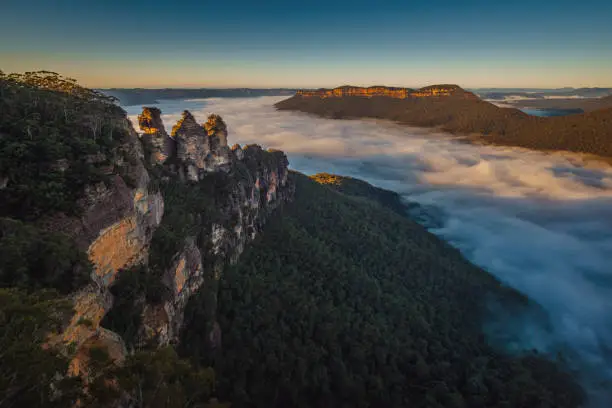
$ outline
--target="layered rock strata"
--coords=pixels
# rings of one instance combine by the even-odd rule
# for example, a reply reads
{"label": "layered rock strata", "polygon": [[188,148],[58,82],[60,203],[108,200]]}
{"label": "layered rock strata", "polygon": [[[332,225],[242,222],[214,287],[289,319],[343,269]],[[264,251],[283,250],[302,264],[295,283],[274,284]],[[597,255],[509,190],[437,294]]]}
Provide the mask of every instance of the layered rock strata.
{"label": "layered rock strata", "polygon": [[306,97],[332,98],[360,96],[361,97],[388,97],[400,99],[427,97],[447,97],[452,96],[473,99],[477,98],[474,94],[466,91],[456,85],[434,85],[415,90],[408,88],[404,88],[380,86],[365,87],[345,86],[329,89],[307,90],[298,90],[295,96]]}
{"label": "layered rock strata", "polygon": [[[87,186],[80,205],[83,210],[80,219],[58,217],[48,221],[53,228],[70,234],[88,255],[93,267],[90,284],[71,295],[75,312],[63,332],[49,342],[65,344],[73,357],[69,373],[81,375],[86,381],[89,376],[89,351],[92,347],[105,348],[112,359],[121,362],[129,352],[120,336],[101,326],[102,320],[115,303],[110,289],[121,273],[131,273],[130,268],[139,264],[148,267],[150,247],[156,228],[163,223],[165,200],[157,186],[161,183],[182,183],[189,188],[196,183],[224,182],[222,189],[215,191],[217,184],[207,186],[215,195],[216,211],[194,216],[201,220],[194,234],[185,236],[176,253],[170,255],[172,261],[159,278],[170,294],[160,304],[145,303],[136,346],[147,344],[165,345],[176,342],[183,324],[185,307],[194,293],[205,290],[211,299],[209,340],[212,348],[220,346],[221,334],[215,319],[217,282],[226,266],[236,262],[248,243],[259,233],[267,218],[274,209],[291,198],[292,190],[288,183],[288,160],[282,152],[268,152],[255,145],[243,147],[235,145],[230,149],[227,144],[227,126],[219,115],[212,115],[201,126],[187,110],[168,136],[159,109],[146,107],[137,119],[142,132],[140,138],[125,116],[121,119],[129,138],[116,147],[120,170],[113,172],[108,182]],[[109,161],[109,157],[92,157],[93,161]]]}

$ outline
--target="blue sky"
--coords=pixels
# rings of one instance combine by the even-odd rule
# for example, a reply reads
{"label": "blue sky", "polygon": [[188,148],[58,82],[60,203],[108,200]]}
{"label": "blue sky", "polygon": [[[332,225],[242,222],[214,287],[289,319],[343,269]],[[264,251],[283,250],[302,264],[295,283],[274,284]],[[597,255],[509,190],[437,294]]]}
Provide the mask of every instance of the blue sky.
{"label": "blue sky", "polygon": [[431,0],[427,1],[383,1],[345,0],[279,1],[185,0],[178,2],[162,0],[134,1],[122,0],[3,0],[0,17],[0,69],[8,72],[41,69],[53,70],[78,79],[86,85],[99,87],[122,86],[293,87],[335,86],[348,83],[362,85],[380,84],[414,86],[443,82],[457,83],[466,87],[523,87],[612,86],[612,1],[589,0],[581,1],[498,1]]}

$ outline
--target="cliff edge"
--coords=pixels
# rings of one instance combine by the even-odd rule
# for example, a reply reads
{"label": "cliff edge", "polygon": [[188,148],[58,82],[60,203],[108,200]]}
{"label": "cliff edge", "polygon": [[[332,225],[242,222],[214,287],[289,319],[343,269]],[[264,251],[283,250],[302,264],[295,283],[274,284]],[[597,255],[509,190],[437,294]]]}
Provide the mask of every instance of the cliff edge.
{"label": "cliff edge", "polygon": [[71,305],[72,312],[62,317],[61,327],[39,339],[45,349],[55,350],[68,361],[67,378],[80,378],[88,390],[105,375],[97,360],[100,352],[116,364],[122,364],[141,349],[156,350],[177,342],[186,305],[195,292],[204,289],[211,298],[209,318],[211,348],[220,347],[221,334],[215,320],[216,285],[225,267],[236,262],[247,244],[257,236],[273,210],[292,198],[292,188],[287,179],[289,161],[281,151],[268,152],[256,145],[228,147],[228,128],[220,116],[212,115],[202,125],[186,110],[170,135],[166,132],[159,108],[145,107],[138,119],[141,134],[134,130],[124,111],[105,95],[79,86],[74,80],[44,71],[22,74],[0,75],[0,149],[3,158],[0,165],[0,281],[3,287],[29,291],[52,290]]}

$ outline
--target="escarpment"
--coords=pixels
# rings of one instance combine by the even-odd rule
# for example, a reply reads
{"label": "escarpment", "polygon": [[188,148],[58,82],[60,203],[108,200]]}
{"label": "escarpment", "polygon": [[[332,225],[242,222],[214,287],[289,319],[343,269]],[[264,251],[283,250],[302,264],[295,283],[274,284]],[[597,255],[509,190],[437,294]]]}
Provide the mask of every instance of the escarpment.
{"label": "escarpment", "polygon": [[138,117],[139,126],[142,133],[142,139],[144,143],[150,147],[151,159],[155,164],[163,163],[169,155],[173,155],[176,148],[175,140],[167,134],[161,119],[161,112],[158,108],[150,107],[144,107],[142,112]]}
{"label": "escarpment", "polygon": [[[52,73],[42,72],[7,77],[0,72],[0,153],[0,282],[3,288],[19,287],[29,290],[54,289],[72,305],[72,311],[62,321],[62,327],[44,340],[46,348],[57,349],[69,362],[67,375],[79,375],[88,385],[98,376],[91,364],[94,350],[102,350],[112,361],[121,362],[145,345],[162,346],[178,341],[186,305],[194,293],[204,291],[209,298],[210,346],[220,346],[221,334],[215,320],[216,284],[226,266],[236,262],[247,245],[261,230],[272,211],[292,196],[292,187],[287,180],[288,160],[282,152],[268,152],[255,145],[228,147],[228,128],[220,116],[212,115],[201,125],[186,111],[170,135],[166,132],[159,109],[146,106],[138,117],[139,135],[134,129],[126,114],[112,99]],[[37,121],[26,126],[21,118],[34,114]]]}
{"label": "escarpment", "polygon": [[[155,135],[162,135],[161,112],[145,107],[139,121],[146,147],[159,155],[150,154],[148,165],[165,200],[166,214],[151,241],[150,257],[142,262],[147,271],[149,287],[139,293],[133,302],[125,302],[113,311],[105,321],[108,326],[119,331],[128,331],[125,325],[118,324],[124,309],[137,310],[138,316],[130,324],[129,331],[135,333],[128,341],[130,348],[148,345],[162,346],[177,343],[182,326],[185,308],[190,298],[200,290],[209,300],[210,345],[214,348],[219,345],[220,334],[215,323],[215,303],[217,283],[226,265],[235,264],[248,243],[258,235],[271,211],[292,197],[292,188],[288,182],[288,160],[281,151],[266,151],[255,145],[227,147],[227,125],[219,115],[211,115],[201,126],[190,112],[186,111],[171,131],[171,142],[164,144],[165,150],[159,151],[156,144],[144,137],[150,134],[151,122],[155,123]],[[152,296],[150,286],[154,286],[156,294]],[[142,121],[143,117],[151,117],[150,121]]]}
{"label": "escarpment", "polygon": [[[118,363],[125,358],[126,352],[144,347],[161,347],[178,342],[188,301],[199,290],[209,299],[210,348],[220,347],[221,334],[215,319],[215,304],[217,285],[225,267],[236,262],[248,243],[260,232],[268,216],[277,206],[291,198],[292,190],[287,180],[288,162],[283,152],[268,152],[255,145],[227,147],[227,127],[220,116],[213,115],[201,126],[187,110],[169,136],[165,131],[159,109],[145,108],[139,118],[143,151],[135,133],[127,122],[131,141],[123,148],[131,153],[131,166],[125,177],[137,182],[130,188],[122,177],[115,176],[110,187],[99,185],[87,186],[83,203],[87,205],[76,240],[86,243],[86,253],[93,264],[92,283],[73,295],[76,312],[60,340],[72,344],[76,351],[69,371],[86,379],[90,376],[88,350],[92,347],[105,349]],[[148,284],[132,299],[118,299],[112,293],[116,280],[134,272],[135,268],[143,268]],[[134,335],[126,335],[126,326],[118,323],[126,305],[138,314],[129,329]]]}
{"label": "escarpment", "polygon": [[612,109],[604,103],[598,105],[600,109],[584,113],[553,117],[537,117],[529,115],[518,109],[498,107],[455,85],[433,85],[415,90],[404,88],[376,87],[364,88],[348,86],[331,89],[309,90],[299,91],[292,97],[275,104],[276,109],[283,111],[298,111],[334,119],[361,118],[385,119],[411,126],[431,128],[463,136],[481,143],[509,146],[516,146],[545,151],[567,151],[602,156],[607,162],[612,155],[612,128],[610,124],[612,117]]}
{"label": "escarpment", "polygon": [[90,283],[72,295],[75,313],[68,326],[61,335],[61,341],[76,349],[76,354],[71,364],[70,373],[87,377],[88,373],[87,359],[83,360],[83,356],[87,356],[87,350],[94,346],[109,350],[109,355],[120,361],[125,357],[125,347],[120,337],[101,326],[101,322],[108,310],[112,307],[114,299],[109,290],[121,272],[147,259],[149,244],[156,228],[160,224],[164,211],[164,201],[160,192],[156,189],[151,188],[151,180],[143,162],[144,156],[140,141],[127,118],[122,118],[122,125],[125,129],[127,137],[124,143],[117,147],[125,152],[126,167],[123,173],[112,175],[108,181],[86,186],[81,202],[82,214],[79,221],[72,218],[55,220],[54,228],[70,232],[80,247],[84,249],[93,267]]}
{"label": "escarpment", "polygon": [[362,97],[387,97],[399,99],[427,97],[457,97],[469,99],[478,99],[473,93],[465,91],[460,87],[456,85],[432,85],[415,90],[409,88],[378,86],[365,87],[347,86],[343,86],[331,89],[305,90],[298,90],[295,95],[304,98],[316,97],[323,98]]}

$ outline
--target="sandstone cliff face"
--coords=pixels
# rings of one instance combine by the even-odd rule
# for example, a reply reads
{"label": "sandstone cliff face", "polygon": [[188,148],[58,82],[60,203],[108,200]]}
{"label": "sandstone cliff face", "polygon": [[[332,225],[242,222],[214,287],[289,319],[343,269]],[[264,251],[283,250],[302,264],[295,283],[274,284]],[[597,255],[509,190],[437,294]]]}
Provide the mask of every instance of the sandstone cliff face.
{"label": "sandstone cliff face", "polygon": [[[212,349],[220,345],[221,333],[215,320],[217,284],[225,267],[237,262],[246,245],[258,235],[271,211],[292,197],[292,188],[288,183],[288,160],[282,152],[268,152],[255,145],[243,147],[236,145],[230,149],[227,144],[227,127],[220,116],[211,115],[203,125],[198,124],[191,113],[185,112],[168,137],[158,109],[146,107],[138,119],[142,132],[141,141],[126,117],[121,119],[129,138],[116,147],[111,157],[99,153],[87,159],[102,162],[115,161],[109,168],[109,181],[87,186],[79,205],[83,209],[81,218],[58,217],[47,221],[55,229],[69,233],[87,254],[93,265],[91,283],[72,295],[75,313],[63,333],[53,339],[50,343],[63,343],[73,358],[70,367],[70,374],[80,374],[86,381],[89,376],[89,350],[93,347],[105,348],[112,359],[121,362],[128,351],[120,335],[101,326],[101,322],[115,303],[110,288],[121,273],[130,273],[130,268],[140,264],[148,268],[150,247],[157,228],[164,223],[165,201],[157,185],[180,183],[187,188],[197,188],[197,183],[204,183],[215,198],[215,210],[205,214],[194,214],[194,225],[173,254],[166,254],[172,262],[160,272],[159,280],[168,290],[162,302],[146,303],[144,294],[136,301],[143,306],[135,347],[151,344],[161,346],[177,342],[183,325],[185,309],[190,298],[197,292],[203,292],[210,299],[209,318],[209,342]],[[142,145],[152,154],[146,156]],[[148,274],[158,273],[149,269]]]}
{"label": "sandstone cliff face", "polygon": [[474,94],[465,91],[457,85],[434,85],[414,90],[407,88],[401,88],[380,86],[364,87],[345,86],[332,89],[321,89],[312,91],[300,90],[296,91],[296,96],[305,97],[316,97],[323,98],[344,97],[356,96],[365,97],[378,97],[382,96],[401,99],[425,97],[447,97],[452,96],[466,98],[477,98]]}
{"label": "sandstone cliff face", "polygon": [[198,290],[205,290],[210,300],[210,344],[214,349],[220,342],[220,332],[215,322],[216,288],[224,268],[237,262],[246,245],[259,233],[269,214],[278,206],[292,197],[292,190],[288,183],[288,160],[282,152],[267,152],[255,145],[241,147],[235,144],[230,150],[227,145],[227,127],[219,116],[211,115],[203,126],[199,126],[189,112],[185,112],[172,133],[177,140],[177,155],[169,168],[182,177],[181,171],[186,168],[187,181],[204,183],[202,174],[220,172],[227,175],[223,182],[227,188],[224,194],[217,200],[217,217],[203,221],[197,234],[185,237],[182,247],[173,257],[172,264],[163,271],[162,281],[171,295],[160,304],[149,304],[145,306],[139,336],[139,344],[155,344],[161,346],[177,342],[183,322],[183,315],[188,301]]}
{"label": "sandstone cliff face", "polygon": [[174,139],[170,138],[165,129],[161,117],[161,112],[158,108],[150,107],[145,107],[142,112],[138,117],[139,127],[143,133],[142,138],[143,142],[147,145],[151,151],[151,161],[156,164],[162,163],[166,160],[168,156],[173,154],[175,149],[175,143]]}
{"label": "sandstone cliff face", "polygon": [[[69,344],[77,351],[71,365],[72,373],[86,374],[86,362],[82,360],[91,345],[104,346],[113,351],[110,356],[122,360],[124,347],[117,335],[101,327],[100,322],[113,303],[113,298],[109,290],[119,271],[146,260],[148,245],[155,229],[161,221],[164,210],[163,198],[158,191],[151,191],[149,187],[150,178],[143,163],[144,155],[138,136],[127,119],[123,118],[122,123],[129,137],[115,149],[112,155],[116,168],[109,182],[86,186],[84,195],[79,204],[83,211],[80,219],[72,218],[58,218],[47,222],[53,224],[54,229],[69,233],[87,253],[93,265],[91,283],[72,295],[75,313],[69,324],[60,337],[53,340]],[[100,154],[90,160],[106,160],[110,158]]]}

